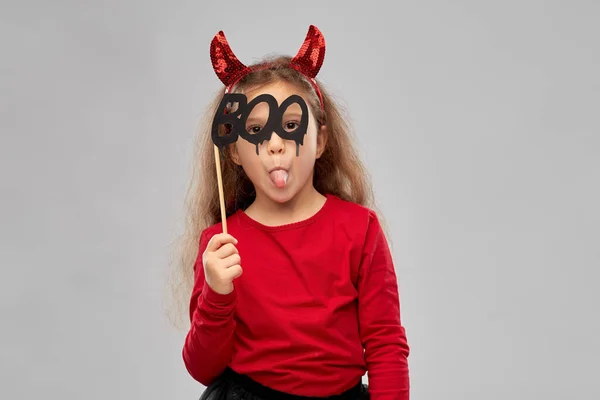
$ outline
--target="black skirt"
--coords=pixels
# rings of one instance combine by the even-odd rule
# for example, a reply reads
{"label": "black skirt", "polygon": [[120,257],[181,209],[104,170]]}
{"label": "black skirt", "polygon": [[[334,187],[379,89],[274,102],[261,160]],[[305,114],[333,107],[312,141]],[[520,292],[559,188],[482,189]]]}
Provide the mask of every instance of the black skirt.
{"label": "black skirt", "polygon": [[368,390],[368,385],[362,383],[362,379],[352,388],[341,394],[328,397],[307,397],[288,394],[267,387],[253,380],[247,376],[237,373],[228,367],[220,377],[207,387],[201,396],[199,400],[318,400],[322,399],[333,400],[367,400],[370,398]]}

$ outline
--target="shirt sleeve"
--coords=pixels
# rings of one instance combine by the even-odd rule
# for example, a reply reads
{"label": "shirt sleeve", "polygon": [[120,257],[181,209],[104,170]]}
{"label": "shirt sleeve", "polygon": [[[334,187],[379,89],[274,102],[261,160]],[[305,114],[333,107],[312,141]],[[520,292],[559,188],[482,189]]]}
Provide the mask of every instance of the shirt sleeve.
{"label": "shirt sleeve", "polygon": [[194,267],[194,283],[190,303],[190,316],[191,324],[190,329],[186,337],[182,353],[185,366],[192,377],[203,385],[207,386],[215,380],[225,369],[231,361],[233,350],[233,337],[236,325],[234,318],[234,313],[237,302],[237,298],[235,290],[225,296],[212,290],[205,280],[202,257],[210,238],[204,230],[201,235],[198,255]]}
{"label": "shirt sleeve", "polygon": [[409,400],[410,389],[408,363],[409,348],[406,337],[404,328],[401,324],[400,315],[400,306],[397,280],[391,254],[384,234],[376,214],[372,210],[369,215],[369,223],[359,272],[358,295],[359,331],[364,348],[368,375],[369,389],[371,400]]}

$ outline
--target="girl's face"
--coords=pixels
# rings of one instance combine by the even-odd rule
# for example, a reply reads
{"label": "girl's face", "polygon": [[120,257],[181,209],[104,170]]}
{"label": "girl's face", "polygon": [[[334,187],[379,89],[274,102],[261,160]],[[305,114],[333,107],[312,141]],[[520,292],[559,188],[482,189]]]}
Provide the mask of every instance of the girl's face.
{"label": "girl's face", "polygon": [[[324,150],[326,141],[326,130],[324,126],[319,129],[309,105],[309,122],[303,145],[299,146],[298,157],[296,151],[296,141],[282,139],[276,132],[272,133],[270,139],[258,145],[258,156],[256,146],[240,137],[231,147],[231,155],[235,163],[241,165],[254,186],[258,201],[267,199],[279,203],[285,203],[291,200],[299,194],[305,194],[314,189],[313,184],[313,175],[315,160],[320,157]],[[245,92],[248,102],[260,95],[267,93],[273,96],[280,106],[289,96],[296,94],[300,96],[309,104],[305,93],[293,85],[283,81],[279,81]],[[259,103],[252,111],[248,117],[245,129],[251,134],[260,131],[268,119],[269,115],[269,107],[267,103]],[[300,125],[301,111],[299,104],[292,104],[285,112],[281,121],[283,128],[289,131],[293,131]]]}

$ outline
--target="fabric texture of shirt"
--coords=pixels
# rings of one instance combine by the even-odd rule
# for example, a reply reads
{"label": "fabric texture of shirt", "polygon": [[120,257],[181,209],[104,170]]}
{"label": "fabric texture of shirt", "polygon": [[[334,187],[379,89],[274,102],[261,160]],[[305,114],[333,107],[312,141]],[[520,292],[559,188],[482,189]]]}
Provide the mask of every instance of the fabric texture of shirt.
{"label": "fabric texture of shirt", "polygon": [[254,220],[240,210],[228,218],[228,232],[237,239],[243,274],[235,280],[233,292],[224,296],[212,290],[205,281],[202,255],[211,237],[222,232],[221,224],[215,224],[202,232],[195,267],[195,281],[190,304],[191,326],[184,343],[183,358],[187,370],[194,379],[207,386],[219,376],[227,366],[268,387],[291,394],[324,397],[340,393],[352,387],[367,370],[371,400],[409,400],[408,346],[404,328],[401,324],[397,279],[391,254],[385,236],[375,212],[367,208],[328,194],[325,204],[314,216],[302,221],[280,226],[266,226]]}

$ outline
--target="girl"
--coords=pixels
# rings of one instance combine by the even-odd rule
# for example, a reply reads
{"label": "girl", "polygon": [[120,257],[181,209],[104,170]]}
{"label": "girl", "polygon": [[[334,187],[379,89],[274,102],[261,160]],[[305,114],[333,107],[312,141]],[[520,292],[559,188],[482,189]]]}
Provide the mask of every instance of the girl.
{"label": "girl", "polygon": [[[322,35],[313,25],[297,57],[278,57],[247,67],[240,63],[231,51],[221,31],[212,42],[211,53],[214,69],[225,86],[208,112],[218,116],[224,94],[242,94],[244,101],[227,106],[226,113],[238,115],[228,127],[212,132],[208,122],[200,136],[198,178],[189,190],[189,218],[181,267],[193,282],[189,312],[191,323],[183,348],[183,360],[191,376],[207,387],[201,400],[334,398],[338,399],[409,400],[408,346],[400,318],[397,281],[389,248],[372,204],[370,183],[352,144],[348,125],[328,92],[314,79],[322,63],[325,47]],[[232,139],[222,146],[221,166],[227,223],[222,225],[213,146],[224,138]],[[243,132],[234,137],[237,121],[241,121]],[[368,370],[369,386],[360,379]],[[251,102],[261,96],[262,102]]]}

